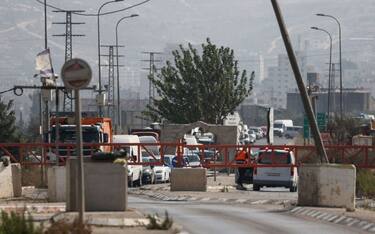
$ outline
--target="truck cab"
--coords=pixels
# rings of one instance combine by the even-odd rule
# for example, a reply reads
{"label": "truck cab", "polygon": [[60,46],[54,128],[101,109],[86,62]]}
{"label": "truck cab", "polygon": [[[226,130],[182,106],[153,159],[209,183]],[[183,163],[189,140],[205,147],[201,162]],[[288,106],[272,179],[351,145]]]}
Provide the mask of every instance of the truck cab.
{"label": "truck cab", "polygon": [[[113,142],[111,118],[82,118],[81,122],[82,134],[82,139],[84,144],[88,144],[90,143],[94,144],[111,143]],[[57,128],[56,124],[58,124],[58,143],[62,143],[73,144],[76,142],[76,126],[74,123],[74,119],[67,117],[62,117],[58,118],[51,118],[51,143],[56,143],[57,132]],[[98,145],[96,146],[83,146],[83,155],[91,155],[94,153],[99,151],[104,152],[111,152],[113,147],[109,146]],[[59,156],[71,156],[75,155],[75,148],[73,147],[59,146],[57,152]]]}

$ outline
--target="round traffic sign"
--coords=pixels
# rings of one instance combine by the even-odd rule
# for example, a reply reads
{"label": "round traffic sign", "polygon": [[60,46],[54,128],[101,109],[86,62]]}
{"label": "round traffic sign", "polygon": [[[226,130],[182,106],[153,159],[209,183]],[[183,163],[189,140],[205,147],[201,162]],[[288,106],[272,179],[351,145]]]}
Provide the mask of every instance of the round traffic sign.
{"label": "round traffic sign", "polygon": [[83,60],[78,58],[74,58],[65,62],[61,70],[61,76],[64,83],[65,87],[72,89],[80,89],[85,87],[90,83],[92,76],[92,72],[90,67],[87,62]]}

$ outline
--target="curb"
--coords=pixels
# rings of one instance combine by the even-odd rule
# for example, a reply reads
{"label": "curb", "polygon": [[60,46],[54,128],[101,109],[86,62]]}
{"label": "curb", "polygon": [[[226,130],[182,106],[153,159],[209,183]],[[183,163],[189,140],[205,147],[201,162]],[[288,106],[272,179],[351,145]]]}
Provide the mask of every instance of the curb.
{"label": "curb", "polygon": [[372,233],[375,233],[375,223],[360,219],[346,216],[345,215],[335,214],[328,212],[306,207],[294,207],[287,212],[291,214],[298,216],[305,216],[319,220],[336,224],[344,225],[349,227],[356,228],[360,229],[360,230]]}

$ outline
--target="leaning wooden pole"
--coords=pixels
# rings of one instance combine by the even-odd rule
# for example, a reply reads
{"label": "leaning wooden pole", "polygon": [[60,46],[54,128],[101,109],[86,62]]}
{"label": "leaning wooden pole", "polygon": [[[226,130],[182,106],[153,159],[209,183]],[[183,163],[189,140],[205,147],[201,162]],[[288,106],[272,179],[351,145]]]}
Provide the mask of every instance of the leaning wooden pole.
{"label": "leaning wooden pole", "polygon": [[292,46],[290,40],[281,12],[279,5],[277,0],[271,0],[272,5],[279,25],[280,30],[287,52],[291,65],[297,84],[302,100],[304,108],[308,118],[317,150],[320,157],[320,161],[323,163],[329,163],[328,157],[324,147],[320,133],[313,111],[308,95],[306,88],[304,84]]}

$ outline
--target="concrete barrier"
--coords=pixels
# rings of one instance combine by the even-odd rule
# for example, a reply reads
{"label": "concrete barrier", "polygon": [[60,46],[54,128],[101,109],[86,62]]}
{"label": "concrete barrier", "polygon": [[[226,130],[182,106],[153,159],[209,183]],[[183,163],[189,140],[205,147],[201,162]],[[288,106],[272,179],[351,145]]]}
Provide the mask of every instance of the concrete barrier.
{"label": "concrete barrier", "polygon": [[11,164],[12,177],[13,191],[13,196],[16,197],[21,197],[22,195],[22,180],[21,165],[18,163],[13,163],[15,164]]}
{"label": "concrete barrier", "polygon": [[[85,198],[85,207],[86,211],[126,211],[127,207],[127,170],[123,165],[100,161],[94,161],[87,159],[84,163]],[[66,173],[67,188],[66,195],[66,211],[78,211],[78,185],[77,181],[78,167],[78,159],[69,159],[67,164]]]}
{"label": "concrete barrier", "polygon": [[341,207],[351,210],[355,210],[355,198],[356,176],[356,170],[354,165],[335,164],[304,164],[299,169],[298,199],[298,205],[305,206]]}
{"label": "concrete barrier", "polygon": [[12,173],[11,166],[4,166],[2,162],[0,162],[0,198],[6,198],[13,197],[13,192]]}
{"label": "concrete barrier", "polygon": [[21,169],[20,164],[8,164],[6,167],[1,161],[0,163],[0,198],[3,198],[18,197],[22,196],[21,173]]}
{"label": "concrete barrier", "polygon": [[53,166],[48,168],[47,174],[48,188],[48,201],[51,202],[65,202],[66,200],[66,167],[64,166]]}
{"label": "concrete barrier", "polygon": [[171,181],[171,191],[207,191],[207,184],[206,169],[204,168],[174,168],[176,169],[172,169],[170,181]]}

